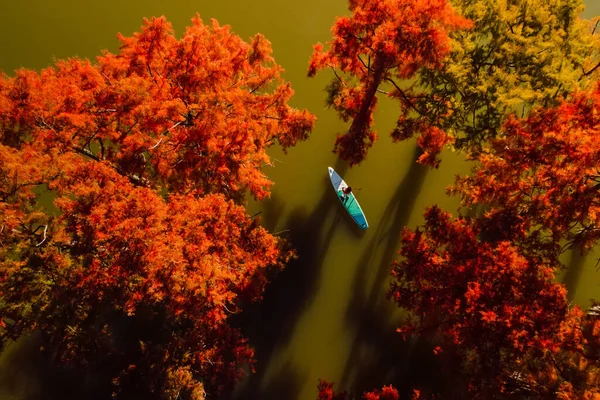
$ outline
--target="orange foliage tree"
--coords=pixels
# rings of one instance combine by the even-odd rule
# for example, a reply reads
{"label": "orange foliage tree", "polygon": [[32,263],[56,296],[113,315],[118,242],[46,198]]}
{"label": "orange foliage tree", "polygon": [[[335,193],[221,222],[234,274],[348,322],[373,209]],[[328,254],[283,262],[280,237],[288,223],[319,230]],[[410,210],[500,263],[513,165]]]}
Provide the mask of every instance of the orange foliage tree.
{"label": "orange foliage tree", "polygon": [[[319,70],[329,67],[335,72],[335,78],[328,88],[329,95],[328,103],[336,109],[344,121],[352,120],[349,131],[337,138],[334,152],[351,164],[358,164],[366,157],[367,151],[376,139],[376,133],[371,127],[378,94],[383,83],[391,86],[388,96],[400,100],[402,104],[411,104],[403,90],[394,79],[404,80],[413,78],[420,68],[439,68],[444,58],[450,51],[449,31],[470,27],[470,22],[457,14],[447,0],[349,0],[350,16],[338,18],[332,29],[333,37],[328,50],[324,51],[322,44],[316,44],[308,72],[309,76],[314,76]],[[419,126],[423,133],[421,141],[429,143],[427,147],[441,147],[450,140],[449,136],[432,122]],[[420,161],[435,164],[435,155],[425,153]]]}
{"label": "orange foliage tree", "polygon": [[[131,37],[119,36],[122,43],[119,54],[104,53],[95,63],[78,59],[63,60],[39,73],[22,68],[12,77],[0,76],[0,338],[2,346],[31,332],[42,332],[46,349],[61,362],[107,373],[115,384],[115,392],[129,398],[140,395],[203,398],[206,392],[215,395],[238,378],[244,364],[252,361],[252,350],[239,332],[228,324],[228,317],[239,311],[240,299],[255,300],[261,297],[269,268],[280,268],[291,255],[281,242],[246,214],[242,201],[246,190],[259,199],[267,197],[271,183],[261,169],[271,163],[266,148],[277,143],[285,149],[306,138],[315,117],[287,105],[293,91],[280,76],[282,69],[272,58],[269,41],[257,34],[248,44],[215,21],[205,26],[197,15],[179,40],[164,17],[145,21],[142,30]],[[43,206],[43,198],[54,198],[53,206]]]}

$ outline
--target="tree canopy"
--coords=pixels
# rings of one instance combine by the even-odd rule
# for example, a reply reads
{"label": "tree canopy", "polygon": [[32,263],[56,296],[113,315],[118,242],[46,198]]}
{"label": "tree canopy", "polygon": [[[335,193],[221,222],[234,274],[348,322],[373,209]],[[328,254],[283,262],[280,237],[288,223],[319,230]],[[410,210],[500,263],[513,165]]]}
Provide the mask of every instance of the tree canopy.
{"label": "tree canopy", "polygon": [[575,244],[587,250],[600,240],[599,220],[600,204],[598,167],[600,163],[600,145],[595,137],[600,128],[600,88],[596,86],[587,90],[574,93],[569,99],[556,107],[535,109],[528,117],[523,119],[512,116],[505,122],[502,135],[490,143],[489,149],[474,158],[477,162],[471,175],[458,179],[451,192],[462,197],[464,206],[485,205],[489,215],[502,214],[502,219],[507,222],[510,214],[513,226],[519,225],[521,230],[532,242],[529,247],[551,251],[556,255]]}
{"label": "tree canopy", "polygon": [[[327,100],[350,125],[348,132],[338,137],[334,150],[351,164],[361,163],[376,137],[370,125],[378,93],[399,101],[399,117],[392,138],[397,141],[415,137],[423,152],[418,162],[438,167],[440,151],[447,145],[464,150],[474,165],[471,175],[459,177],[448,192],[462,198],[458,218],[434,206],[427,210],[423,224],[415,229],[403,229],[398,260],[393,265],[389,297],[411,314],[398,331],[406,337],[417,335],[431,339],[437,355],[456,378],[456,393],[475,398],[594,398],[600,396],[597,303],[587,313],[568,302],[566,288],[555,280],[564,267],[559,258],[567,249],[588,250],[598,244],[598,166],[600,162],[597,146],[599,95],[597,70],[600,65],[595,25],[578,17],[583,8],[581,0],[532,0],[376,1],[349,1],[351,16],[338,19],[332,28],[333,38],[327,51],[318,43],[309,67],[309,76],[328,66],[334,73]],[[320,398],[348,398],[346,393],[334,394],[331,383],[319,383]],[[365,393],[364,398],[382,396],[384,391]],[[466,209],[479,210],[475,215],[460,215]],[[396,389],[383,387],[389,395]]]}
{"label": "tree canopy", "polygon": [[[598,167],[600,160],[596,136],[599,130],[600,90],[597,85],[585,90],[577,91],[555,107],[537,107],[524,119],[513,115],[505,120],[500,137],[491,140],[485,150],[473,157],[474,164],[471,175],[459,177],[449,191],[463,200],[457,218],[435,206],[427,210],[423,224],[415,229],[405,228],[402,234],[398,259],[392,266],[392,280],[388,295],[396,304],[410,313],[398,330],[405,338],[415,335],[429,339],[440,362],[453,377],[453,388],[447,389],[462,397],[491,398],[590,399],[600,396],[600,313],[594,300],[586,312],[569,302],[565,286],[557,282],[557,276],[564,268],[559,257],[568,249],[584,251],[598,245]],[[463,215],[464,209],[480,208],[480,213]],[[324,396],[332,388],[323,384],[320,388]],[[441,398],[453,398],[447,392]]]}
{"label": "tree canopy", "polygon": [[598,62],[598,38],[593,34],[594,26],[579,16],[584,7],[581,0],[525,0],[503,1],[481,0],[474,1],[454,0],[454,4],[463,16],[473,21],[473,28],[452,33],[453,50],[440,70],[421,69],[416,86],[423,89],[411,100],[414,108],[403,107],[413,115],[404,114],[410,124],[400,118],[398,126],[402,138],[420,134],[418,126],[426,121],[440,127],[455,139],[454,147],[478,152],[488,139],[501,135],[504,119],[515,112],[524,117],[533,108],[555,106],[566,96],[578,89],[585,88],[594,80],[593,73]]}
{"label": "tree canopy", "polygon": [[393,267],[393,281],[389,295],[401,306],[411,312],[411,318],[399,330],[405,334],[417,333],[437,340],[448,357],[463,365],[471,395],[506,397],[522,395],[540,398],[593,398],[600,395],[598,314],[594,302],[586,315],[578,306],[568,305],[566,287],[556,282],[556,274],[563,269],[559,257],[566,249],[585,250],[597,245],[599,240],[596,221],[598,153],[595,138],[598,131],[598,86],[585,91],[577,92],[555,107],[534,109],[527,118],[510,117],[505,122],[502,136],[490,141],[490,146],[476,157],[472,175],[460,178],[450,192],[461,196],[465,207],[483,207],[482,215],[453,217],[435,206],[427,211],[424,224],[415,230],[404,229],[399,260]]}
{"label": "tree canopy", "polygon": [[[472,152],[478,152],[490,138],[499,137],[505,117],[516,112],[524,116],[533,108],[555,106],[565,96],[575,90],[586,87],[593,80],[598,67],[598,40],[590,23],[578,17],[583,8],[582,0],[520,0],[506,1],[484,0],[454,0],[449,3],[440,0],[370,1],[350,1],[351,16],[338,19],[332,28],[334,37],[327,53],[317,44],[309,69],[309,76],[325,66],[334,69],[335,77],[328,89],[328,103],[334,106],[344,120],[352,120],[349,130],[336,141],[335,152],[354,165],[363,160],[376,137],[371,127],[377,92],[399,101],[399,114],[396,128],[390,133],[395,141],[415,137],[424,152],[418,162],[434,166],[439,166],[439,153],[447,144]],[[375,61],[386,59],[378,69]]]}
{"label": "tree canopy", "polygon": [[[106,52],[94,62],[78,59],[56,61],[56,65],[39,72],[24,69],[0,77],[0,341],[2,346],[33,331],[43,333],[45,349],[58,361],[110,374],[117,395],[140,394],[173,399],[182,394],[195,399],[217,394],[239,377],[245,363],[252,363],[252,350],[240,333],[229,325],[229,316],[239,311],[240,299],[255,300],[261,296],[270,269],[279,269],[292,255],[282,242],[247,215],[241,201],[246,190],[259,199],[268,196],[271,183],[261,169],[271,163],[266,148],[277,143],[285,149],[307,138],[315,117],[287,104],[294,91],[280,76],[282,69],[273,59],[269,42],[259,34],[247,43],[214,20],[206,26],[197,15],[179,40],[164,17],[145,21],[141,31],[130,37],[119,36],[122,44],[118,54]],[[53,198],[53,205],[44,207],[39,195]]]}
{"label": "tree canopy", "polygon": [[[332,28],[333,38],[328,50],[324,51],[322,44],[316,44],[308,72],[309,76],[313,76],[320,70],[328,67],[334,71],[335,78],[328,88],[329,95],[328,103],[336,109],[344,121],[353,120],[347,133],[338,136],[335,146],[336,153],[351,164],[358,164],[366,157],[366,153],[376,139],[376,134],[372,127],[372,116],[377,100],[376,94],[384,83],[393,85],[389,96],[401,99],[405,98],[405,93],[395,81],[414,78],[420,68],[439,68],[451,49],[449,31],[469,27],[471,23],[458,15],[446,0],[350,0],[349,5],[352,16],[338,18]],[[437,140],[442,132],[432,126],[429,135]],[[335,69],[342,71],[340,76]]]}

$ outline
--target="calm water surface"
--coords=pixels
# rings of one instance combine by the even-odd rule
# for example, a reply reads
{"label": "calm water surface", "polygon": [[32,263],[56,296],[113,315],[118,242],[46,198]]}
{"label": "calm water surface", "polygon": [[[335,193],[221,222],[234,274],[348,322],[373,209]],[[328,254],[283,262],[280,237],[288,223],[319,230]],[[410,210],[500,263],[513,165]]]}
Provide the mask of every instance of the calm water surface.
{"label": "calm water surface", "polygon": [[[445,197],[445,187],[452,182],[455,174],[467,171],[468,167],[458,154],[447,153],[439,169],[432,171],[415,164],[415,142],[392,144],[387,135],[395,121],[394,105],[383,103],[376,117],[380,138],[361,167],[350,169],[330,152],[337,132],[345,128],[332,111],[325,108],[323,88],[331,76],[325,71],[315,79],[306,79],[306,68],[314,43],[328,41],[334,17],[346,13],[346,2],[339,0],[312,0],[289,2],[272,0],[236,1],[185,1],[129,0],[126,7],[119,1],[22,0],[18,2],[5,2],[0,18],[0,68],[9,73],[18,67],[43,68],[55,59],[76,56],[94,58],[102,49],[117,50],[116,31],[128,35],[140,29],[142,17],[166,15],[180,33],[196,11],[206,21],[211,18],[232,26],[233,31],[245,39],[260,32],[272,42],[276,61],[283,66],[296,92],[293,102],[298,108],[307,108],[319,117],[312,137],[284,155],[276,150],[271,153],[277,160],[268,174],[275,183],[271,199],[262,203],[249,202],[249,212],[262,211],[264,225],[274,232],[284,231],[298,250],[299,258],[284,271],[268,289],[263,303],[250,308],[239,320],[257,350],[257,374],[239,384],[232,397],[242,399],[315,399],[317,378],[335,381],[344,389],[359,390],[394,381],[398,384],[434,379],[435,373],[428,370],[426,352],[419,343],[402,343],[393,330],[402,316],[385,298],[389,266],[394,257],[402,227],[419,225],[425,207],[436,203],[451,211],[457,208],[457,200]],[[36,363],[36,352],[23,346],[6,350],[0,361],[0,398],[47,399],[51,384],[42,365]],[[566,257],[571,267],[562,278],[574,301],[583,304],[596,295],[599,280],[593,255]],[[361,232],[342,210],[332,191],[326,172],[326,166],[333,166],[352,186],[361,188],[357,195],[371,225],[367,232]],[[600,14],[600,3],[590,0],[586,17]],[[53,393],[68,396],[70,383],[64,381],[61,389],[52,389]]]}

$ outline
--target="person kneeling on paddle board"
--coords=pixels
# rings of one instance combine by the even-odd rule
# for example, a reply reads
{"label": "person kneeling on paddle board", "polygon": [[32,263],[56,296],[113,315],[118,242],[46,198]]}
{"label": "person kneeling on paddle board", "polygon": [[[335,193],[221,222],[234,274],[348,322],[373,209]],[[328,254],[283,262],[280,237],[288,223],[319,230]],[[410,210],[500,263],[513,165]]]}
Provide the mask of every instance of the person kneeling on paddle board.
{"label": "person kneeling on paddle board", "polygon": [[343,187],[342,191],[344,195],[344,201],[346,201],[351,193],[352,193],[352,187],[348,186],[344,188]]}

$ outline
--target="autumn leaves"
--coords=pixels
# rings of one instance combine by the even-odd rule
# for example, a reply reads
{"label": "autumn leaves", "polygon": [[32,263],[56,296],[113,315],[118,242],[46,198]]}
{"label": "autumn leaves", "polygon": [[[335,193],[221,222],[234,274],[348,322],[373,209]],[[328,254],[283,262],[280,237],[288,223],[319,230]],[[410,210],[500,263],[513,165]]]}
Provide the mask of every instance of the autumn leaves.
{"label": "autumn leaves", "polygon": [[[197,16],[179,40],[164,17],[147,20],[139,33],[124,38],[118,54],[104,53],[94,62],[70,58],[42,71],[21,70],[0,77],[0,334],[2,346],[31,332],[42,332],[46,348],[58,361],[87,367],[114,385],[115,395],[125,398],[149,396],[204,398],[207,393],[216,396],[239,378],[243,367],[254,355],[245,338],[227,322],[238,311],[241,299],[254,300],[261,296],[271,269],[280,269],[293,255],[242,208],[244,193],[265,199],[272,184],[261,169],[271,162],[267,149],[276,143],[286,149],[307,138],[315,119],[309,112],[288,105],[293,92],[273,58],[269,42],[259,34],[247,43],[214,21],[206,25]],[[531,1],[351,0],[349,16],[337,19],[328,50],[318,44],[309,65],[309,76],[329,67],[334,72],[328,100],[350,128],[335,141],[334,150],[351,164],[361,163],[376,139],[372,115],[381,94],[398,101],[397,127],[391,134],[396,141],[415,137],[423,152],[419,162],[438,167],[442,150],[449,146],[462,150],[476,163],[471,176],[459,178],[449,192],[461,197],[464,208],[479,209],[479,214],[454,216],[434,206],[427,211],[421,228],[403,231],[399,259],[392,267],[390,298],[413,315],[399,331],[434,339],[439,359],[456,369],[454,390],[462,397],[516,396],[577,398],[598,396],[599,319],[567,304],[564,287],[554,282],[561,253],[572,246],[589,250],[599,241],[599,132],[600,90],[595,86],[598,42],[579,15],[581,3],[575,0]],[[366,394],[368,399],[397,398],[397,390],[388,386]],[[39,191],[53,198],[53,208],[41,206]],[[334,398],[331,384],[321,383],[324,398]]]}
{"label": "autumn leaves", "polygon": [[326,51],[321,43],[316,45],[309,67],[309,77],[326,68],[333,70],[332,82],[328,88],[328,102],[344,120],[353,120],[349,130],[339,135],[335,147],[335,152],[351,164],[357,164],[364,160],[376,137],[371,118],[379,96],[385,96],[399,102],[398,126],[390,133],[394,140],[404,140],[415,137],[423,152],[419,162],[438,167],[440,151],[447,146],[476,152],[488,139],[499,136],[506,114],[526,112],[537,106],[557,105],[561,98],[576,89],[587,87],[594,79],[589,73],[597,63],[598,40],[587,22],[579,18],[582,1],[516,1],[512,2],[489,0],[465,1],[409,0],[391,1],[350,1],[351,16],[338,18],[332,29],[333,37]]}
{"label": "autumn leaves", "polygon": [[[329,68],[334,71],[335,78],[328,101],[344,120],[353,120],[347,133],[338,136],[335,146],[335,152],[352,165],[360,163],[376,139],[376,133],[372,128],[373,112],[377,102],[377,95],[385,85],[386,95],[400,100],[402,106],[401,119],[416,110],[425,115],[425,109],[419,110],[408,96],[416,96],[410,89],[399,85],[400,81],[413,79],[421,68],[439,69],[450,51],[450,32],[457,29],[471,27],[471,21],[459,16],[446,0],[424,1],[350,1],[351,16],[338,18],[333,27],[333,39],[327,52],[320,43],[316,45],[309,67],[308,76],[314,76],[320,69]],[[432,121],[420,120],[418,129],[427,135],[430,130],[440,132]]]}
{"label": "autumn leaves", "polygon": [[[351,164],[361,163],[376,137],[371,127],[376,96],[384,95],[399,101],[400,116],[392,137],[398,141],[415,137],[423,152],[418,162],[438,168],[444,147],[460,149],[475,163],[471,175],[458,178],[448,192],[463,199],[457,218],[435,206],[426,210],[424,223],[415,230],[405,229],[401,239],[399,259],[393,265],[389,297],[411,315],[398,332],[427,338],[440,345],[435,350],[454,386],[434,395],[451,398],[594,398],[600,395],[599,318],[567,303],[566,290],[555,278],[564,267],[558,257],[569,249],[584,251],[598,245],[600,192],[598,142],[600,103],[597,69],[599,44],[593,25],[579,18],[582,5],[580,1],[438,1],[420,0],[350,2],[351,16],[337,19],[328,51],[317,45],[309,68],[309,76],[326,67],[334,70],[328,100],[344,120],[353,120],[349,130],[338,137],[334,151]],[[346,399],[346,395],[333,393],[331,384],[320,384],[320,399]],[[396,399],[398,395],[388,390],[387,394],[368,393],[365,398]]]}
{"label": "autumn leaves", "polygon": [[[270,160],[265,149],[277,143],[285,149],[306,138],[315,118],[309,112],[288,106],[293,91],[280,77],[281,69],[273,60],[269,42],[259,34],[247,43],[214,21],[207,26],[196,16],[181,39],[176,39],[169,24],[163,17],[145,21],[142,31],[131,37],[120,37],[122,44],[119,54],[104,53],[95,63],[77,59],[58,61],[55,66],[42,71],[20,70],[11,78],[3,74],[0,80],[0,266],[0,309],[2,346],[35,330],[43,334],[46,348],[57,361],[86,368],[114,385],[115,394],[124,398],[152,396],[176,398],[178,393],[201,400],[206,393],[217,394],[240,376],[243,366],[252,362],[252,351],[244,337],[227,323],[229,316],[238,312],[240,299],[251,301],[262,296],[268,270],[280,268],[291,255],[281,242],[248,216],[241,202],[247,190],[257,198],[266,198],[271,183],[261,170]],[[53,199],[56,210],[45,209],[37,202],[40,187]]]}

